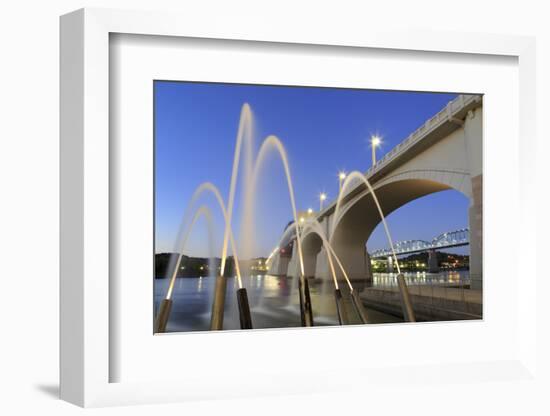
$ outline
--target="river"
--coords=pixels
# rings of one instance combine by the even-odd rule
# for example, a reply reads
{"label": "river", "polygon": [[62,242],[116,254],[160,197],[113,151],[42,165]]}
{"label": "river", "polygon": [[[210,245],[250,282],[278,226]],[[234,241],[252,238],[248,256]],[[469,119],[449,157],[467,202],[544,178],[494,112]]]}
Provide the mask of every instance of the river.
{"label": "river", "polygon": [[[297,281],[296,278],[266,275],[243,277],[243,283],[247,289],[254,328],[285,328],[301,326]],[[204,331],[209,329],[215,279],[211,277],[186,277],[177,279],[172,298],[173,304],[166,332]],[[338,325],[334,300],[334,287],[331,280],[323,281],[316,279],[310,281],[311,298],[315,326]],[[236,279],[228,277],[224,321],[224,329],[240,329],[236,298]],[[467,276],[467,272],[450,272],[433,275],[422,273],[407,273],[406,277],[410,284],[425,284],[426,279],[442,284],[460,281]],[[369,318],[373,323],[403,322],[401,318],[373,310],[367,310]],[[155,279],[155,312],[166,291],[169,279]],[[374,277],[374,286],[387,284],[395,275],[376,273]],[[352,325],[360,323],[348,299],[346,304]],[[356,283],[356,290],[362,290],[362,285]],[[345,285],[341,283],[341,287],[345,292]]]}

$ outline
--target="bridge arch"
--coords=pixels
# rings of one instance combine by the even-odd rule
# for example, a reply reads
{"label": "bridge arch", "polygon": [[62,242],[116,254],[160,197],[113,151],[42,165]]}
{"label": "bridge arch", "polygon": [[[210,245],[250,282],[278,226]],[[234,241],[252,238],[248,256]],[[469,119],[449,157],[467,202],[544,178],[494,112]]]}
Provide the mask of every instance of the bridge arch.
{"label": "bridge arch", "polygon": [[304,277],[314,277],[316,272],[316,265],[317,257],[323,246],[323,242],[321,237],[315,232],[311,230],[307,230],[302,237],[302,251],[304,266]]}
{"label": "bridge arch", "polygon": [[[368,189],[364,189],[345,202],[337,218],[330,219],[335,222],[332,228],[331,242],[336,252],[343,262],[353,279],[362,279],[367,276],[370,265],[370,261],[366,248],[366,244],[370,236],[381,220],[373,198]],[[384,215],[387,216],[407,203],[428,195],[446,190],[453,189],[459,191],[471,201],[472,197],[470,176],[467,172],[456,170],[434,169],[417,169],[400,172],[390,176],[377,183],[374,189]]]}
{"label": "bridge arch", "polygon": [[[458,170],[436,169],[413,169],[394,174],[375,184],[373,188],[380,201],[382,209],[386,215],[405,204],[423,196],[444,190],[453,189],[461,193],[469,199],[472,199],[471,179],[469,173]],[[359,208],[355,205],[367,202],[373,202],[368,190],[366,187],[363,191],[352,197],[344,204],[337,218],[332,219],[335,223],[331,228],[336,232],[340,223],[346,216],[348,211]],[[395,194],[393,198],[388,198],[387,192],[391,192]],[[380,222],[379,216],[377,216],[377,223]],[[393,203],[388,200],[392,199]]]}

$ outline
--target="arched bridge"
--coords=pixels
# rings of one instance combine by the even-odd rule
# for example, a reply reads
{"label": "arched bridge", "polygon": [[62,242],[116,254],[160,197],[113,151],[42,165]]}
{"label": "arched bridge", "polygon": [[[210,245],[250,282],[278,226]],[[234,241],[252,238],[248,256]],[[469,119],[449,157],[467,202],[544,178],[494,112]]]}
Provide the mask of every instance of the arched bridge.
{"label": "arched bridge", "polygon": [[[334,200],[323,211],[311,213],[309,218],[317,221],[352,279],[369,279],[371,275],[369,254],[365,246],[371,234],[381,220],[377,207],[363,179],[368,180],[375,192],[385,216],[413,200],[443,190],[453,189],[463,194],[470,202],[469,211],[470,275],[481,286],[482,254],[482,97],[478,95],[459,95],[389,152],[367,171],[347,183],[339,207]],[[302,226],[302,246],[305,276],[329,277],[328,259],[318,229],[308,227],[306,220]],[[270,262],[270,273],[280,275],[296,275],[299,271],[296,244],[290,244],[295,237],[290,233],[285,233],[286,240],[281,242],[280,247],[286,247],[284,255],[276,252]]]}

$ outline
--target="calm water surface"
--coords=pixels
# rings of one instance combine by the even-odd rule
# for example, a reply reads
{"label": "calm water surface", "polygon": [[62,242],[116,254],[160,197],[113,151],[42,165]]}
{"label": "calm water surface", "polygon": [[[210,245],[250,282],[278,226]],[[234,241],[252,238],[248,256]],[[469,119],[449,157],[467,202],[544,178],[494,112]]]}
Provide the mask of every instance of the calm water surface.
{"label": "calm water surface", "polygon": [[[244,277],[243,284],[247,289],[254,328],[284,328],[301,326],[299,307],[297,278],[264,275]],[[172,298],[173,304],[169,322],[167,328],[167,332],[204,331],[209,329],[211,311],[215,278],[209,277],[186,278],[177,278]],[[313,309],[315,326],[338,325],[334,299],[334,287],[331,280],[325,281],[316,279],[310,281],[311,298]],[[224,329],[240,329],[236,299],[236,279],[228,277],[224,322]],[[467,277],[467,272],[452,272],[433,275],[422,273],[406,273],[408,284],[426,284],[426,282],[444,284],[461,281]],[[155,279],[154,285],[155,297],[155,314],[165,294],[170,279]],[[402,322],[401,318],[368,309],[369,317],[375,323]],[[376,273],[374,277],[374,286],[383,286],[391,283],[395,275]],[[346,306],[352,325],[360,323],[349,300]],[[354,283],[355,290],[362,290],[366,284],[359,282]],[[345,291],[345,285],[341,283],[341,289]]]}

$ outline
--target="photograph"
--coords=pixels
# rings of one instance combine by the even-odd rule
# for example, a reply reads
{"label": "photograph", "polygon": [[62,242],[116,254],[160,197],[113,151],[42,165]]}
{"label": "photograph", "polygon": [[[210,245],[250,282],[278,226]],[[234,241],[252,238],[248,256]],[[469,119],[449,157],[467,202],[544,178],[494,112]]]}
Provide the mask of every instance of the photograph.
{"label": "photograph", "polygon": [[482,189],[483,179],[483,95],[449,92],[403,91],[281,85],[266,85],[154,80],[154,269],[152,273],[154,333],[380,324],[483,319]]}

